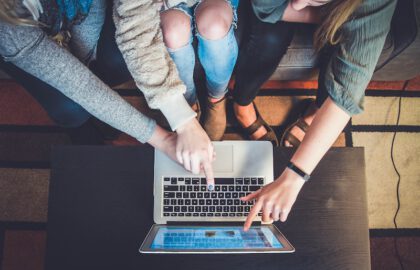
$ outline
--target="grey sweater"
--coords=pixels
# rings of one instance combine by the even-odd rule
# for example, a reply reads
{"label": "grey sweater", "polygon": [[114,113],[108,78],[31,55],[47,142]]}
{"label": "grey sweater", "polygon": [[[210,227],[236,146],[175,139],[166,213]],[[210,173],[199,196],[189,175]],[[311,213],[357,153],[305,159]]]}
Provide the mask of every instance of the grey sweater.
{"label": "grey sweater", "polygon": [[[79,104],[97,118],[130,135],[142,142],[148,141],[153,133],[156,125],[155,121],[146,117],[126,102],[116,93],[95,76],[87,67],[68,51],[55,43],[40,29],[36,27],[21,26],[11,25],[0,21],[0,54],[5,61],[9,61],[23,70],[49,84]],[[119,0],[114,2],[114,18],[117,28],[116,39],[126,61],[129,69],[138,86],[143,92],[150,107],[156,109],[160,109],[166,117],[173,130],[195,116],[193,112],[184,98],[185,87],[179,78],[174,64],[171,60],[163,44],[158,11],[151,0]]]}

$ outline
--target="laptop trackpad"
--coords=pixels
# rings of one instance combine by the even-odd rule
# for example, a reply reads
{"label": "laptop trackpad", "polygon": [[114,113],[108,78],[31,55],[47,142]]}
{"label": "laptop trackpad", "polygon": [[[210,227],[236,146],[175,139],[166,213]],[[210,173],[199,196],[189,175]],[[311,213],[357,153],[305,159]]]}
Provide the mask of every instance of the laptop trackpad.
{"label": "laptop trackpad", "polygon": [[215,146],[216,155],[216,159],[213,164],[213,168],[215,173],[232,173],[233,171],[233,145],[225,145],[221,146]]}

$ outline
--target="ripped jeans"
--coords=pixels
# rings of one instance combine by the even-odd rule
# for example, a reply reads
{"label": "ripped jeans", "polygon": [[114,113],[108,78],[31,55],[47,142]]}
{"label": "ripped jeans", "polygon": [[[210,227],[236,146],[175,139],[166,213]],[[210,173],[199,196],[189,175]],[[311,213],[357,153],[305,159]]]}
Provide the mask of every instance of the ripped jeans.
{"label": "ripped jeans", "polygon": [[238,0],[225,0],[231,5],[233,12],[233,17],[232,24],[228,32],[223,38],[215,40],[209,40],[203,37],[197,30],[195,22],[195,12],[200,2],[190,8],[185,2],[169,9],[181,10],[191,18],[191,38],[187,45],[177,49],[167,48],[170,55],[177,67],[180,78],[186,86],[187,90],[184,96],[190,105],[194,104],[197,100],[196,88],[193,77],[195,62],[195,52],[192,44],[194,33],[198,41],[198,58],[204,69],[206,77],[206,84],[208,92],[208,96],[214,98],[222,98],[228,91],[227,87],[235,65],[238,55],[238,45],[233,31],[236,29]]}

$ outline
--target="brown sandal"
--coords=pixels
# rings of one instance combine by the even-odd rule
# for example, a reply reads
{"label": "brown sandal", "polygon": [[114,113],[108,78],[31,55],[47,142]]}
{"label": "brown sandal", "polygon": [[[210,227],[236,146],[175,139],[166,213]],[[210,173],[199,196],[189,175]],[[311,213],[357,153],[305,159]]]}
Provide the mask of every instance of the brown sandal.
{"label": "brown sandal", "polygon": [[303,110],[299,117],[295,122],[288,126],[284,132],[280,141],[281,145],[282,146],[286,146],[285,143],[287,140],[292,146],[293,147],[297,147],[300,145],[301,141],[295,136],[291,133],[291,131],[294,127],[298,127],[299,128],[306,134],[307,130],[308,130],[309,126],[304,120],[303,118],[306,114],[311,105],[315,102],[315,100],[311,98],[301,101],[306,103]]}
{"label": "brown sandal", "polygon": [[261,116],[254,102],[253,104],[257,117],[256,121],[246,128],[242,127],[242,130],[248,138],[254,133],[262,126],[266,127],[267,132],[265,135],[258,139],[258,141],[270,141],[273,145],[274,146],[278,146],[279,144],[277,137],[274,131],[265,121]]}

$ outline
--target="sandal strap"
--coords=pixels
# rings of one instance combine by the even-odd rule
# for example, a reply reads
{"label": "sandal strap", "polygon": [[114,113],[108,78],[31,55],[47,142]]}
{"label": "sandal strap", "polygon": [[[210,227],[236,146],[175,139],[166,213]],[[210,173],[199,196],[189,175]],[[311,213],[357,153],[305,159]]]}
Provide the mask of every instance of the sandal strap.
{"label": "sandal strap", "polygon": [[243,128],[243,131],[249,136],[256,132],[260,127],[264,125],[264,122],[261,117],[257,114],[257,119],[249,126],[245,128]]}
{"label": "sandal strap", "polygon": [[265,135],[258,139],[260,141],[270,141],[274,146],[278,146],[278,140],[276,135],[273,130],[267,130],[267,133]]}
{"label": "sandal strap", "polygon": [[298,128],[299,127],[305,134],[307,130],[308,130],[309,126],[304,120],[303,118],[299,118],[295,124]]}
{"label": "sandal strap", "polygon": [[256,115],[257,119],[249,126],[245,128],[243,128],[243,131],[249,136],[250,136],[254,133],[262,126],[266,127],[267,131],[269,128],[269,127],[267,123],[262,118],[256,105],[255,102],[252,102]]}
{"label": "sandal strap", "polygon": [[248,136],[250,136],[256,132],[259,128],[263,126],[267,131],[267,133],[257,140],[262,141],[270,141],[274,146],[278,146],[279,144],[277,137],[277,136],[272,128],[265,121],[261,116],[254,102],[251,104],[253,104],[256,114],[257,119],[249,126],[245,128],[242,128],[244,133]]}
{"label": "sandal strap", "polygon": [[300,145],[301,141],[292,134],[291,135],[290,131],[287,131],[283,140],[283,144],[286,140],[287,141],[294,147],[298,147]]}

